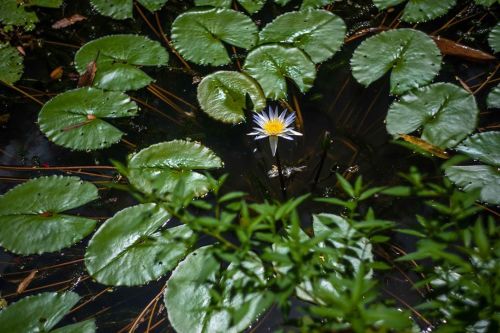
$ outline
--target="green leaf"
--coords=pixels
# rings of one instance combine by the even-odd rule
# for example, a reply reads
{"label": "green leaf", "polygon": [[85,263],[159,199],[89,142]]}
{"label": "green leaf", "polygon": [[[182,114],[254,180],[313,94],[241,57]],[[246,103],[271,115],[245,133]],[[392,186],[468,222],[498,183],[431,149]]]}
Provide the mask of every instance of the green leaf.
{"label": "green leaf", "polygon": [[440,51],[432,39],[424,33],[413,29],[398,29],[383,32],[369,38],[362,42],[355,52],[351,60],[352,73],[358,82],[366,86],[379,79],[386,73],[391,71],[390,86],[391,93],[399,95],[411,89],[430,83],[440,70],[442,57]]}
{"label": "green leaf", "polygon": [[23,73],[23,59],[18,50],[8,44],[4,44],[0,43],[0,80],[8,84],[12,84],[19,80]]}
{"label": "green leaf", "polygon": [[224,8],[229,8],[231,5],[232,0],[196,0],[194,1],[196,6],[208,6]]}
{"label": "green leaf", "polygon": [[226,49],[225,43],[244,49],[250,49],[257,43],[257,27],[249,17],[239,12],[229,9],[215,8],[207,10],[194,10],[183,13],[176,18],[172,25],[172,40],[177,50],[185,59],[201,65],[209,65],[218,66],[228,64],[231,60]]}
{"label": "green leaf", "polygon": [[29,1],[7,0],[0,0],[0,23],[7,26],[11,25],[16,26],[21,26],[28,30],[32,30],[38,21],[38,18],[34,11],[27,11],[26,9],[32,6],[40,7],[57,8],[61,6],[63,0],[33,0]]}
{"label": "green leaf", "polygon": [[284,6],[290,2],[292,0],[275,0],[273,1],[281,6]]}
{"label": "green leaf", "polygon": [[253,105],[253,111],[257,112],[262,110],[266,105],[266,99],[260,87],[254,79],[242,73],[231,71],[218,71],[207,76],[202,80],[198,87],[197,97],[202,109],[213,118],[223,122],[236,124],[245,121],[245,117],[244,110],[247,106],[247,94],[250,98]]}
{"label": "green leaf", "polygon": [[355,196],[354,190],[350,183],[340,174],[338,173],[337,172],[336,177],[338,181],[345,193],[346,193],[352,198],[356,197]]}
{"label": "green leaf", "polygon": [[267,0],[238,0],[238,2],[249,14],[253,14],[261,10],[264,5],[265,5],[266,1]]}
{"label": "green leaf", "polygon": [[159,42],[151,40],[143,36],[123,34],[125,35],[112,35],[92,40],[81,47],[75,55],[75,67],[80,74],[85,73],[88,64],[95,61],[97,70],[92,84],[103,89],[123,91],[130,90],[136,90],[146,86],[154,80],[151,77],[138,68],[144,66],[163,66],[168,63],[169,55]]}
{"label": "green leaf", "polygon": [[93,231],[96,222],[92,219],[59,213],[79,207],[98,198],[97,188],[91,183],[82,181],[76,177],[51,176],[33,179],[15,187],[0,197],[0,245],[15,253],[25,255],[47,252],[53,252],[69,246],[79,241]]}
{"label": "green leaf", "polygon": [[389,109],[386,120],[387,131],[394,136],[411,133],[423,127],[421,138],[431,144],[443,148],[449,148],[456,145],[475,129],[479,112],[473,95],[455,85],[447,83],[436,83],[413,91],[401,97],[399,101],[394,102]]}
{"label": "green leaf", "polygon": [[486,132],[480,133],[475,134],[463,141],[460,145],[456,147],[456,150],[471,157],[472,158],[494,166],[500,167],[500,132],[495,131]]}
{"label": "green leaf", "polygon": [[[100,14],[114,18],[120,20],[134,17],[133,16],[133,0],[90,0],[92,5]],[[136,0],[148,10],[152,12],[159,10],[163,7],[168,0]]]}
{"label": "green leaf", "polygon": [[500,108],[500,84],[497,85],[497,86],[492,89],[488,96],[487,101],[488,108]]}
{"label": "green leaf", "polygon": [[447,177],[456,185],[461,189],[467,192],[476,190],[480,191],[480,200],[492,204],[500,204],[500,173],[496,167],[481,165],[475,165],[473,166],[451,166],[445,170]]}
{"label": "green leaf", "polygon": [[180,140],[171,141],[155,144],[129,157],[128,162],[129,175],[128,175],[130,183],[145,193],[151,195],[164,199],[168,199],[167,195],[174,190],[179,181],[185,182],[184,194],[189,195],[200,196],[206,194],[209,190],[209,183],[207,177],[192,170],[203,170],[219,168],[223,166],[221,159],[210,150],[199,143],[195,142]]}
{"label": "green leaf", "polygon": [[332,3],[334,1],[332,0],[303,0],[303,1],[300,8],[302,10],[310,8],[316,8],[325,6]]}
{"label": "green leaf", "polygon": [[[448,12],[448,10],[456,4],[456,0],[441,0],[437,1],[433,0],[409,0],[404,9],[401,19],[406,22],[413,23],[425,22],[436,18],[442,16]],[[374,4],[381,10],[398,5],[399,4],[405,2],[405,0],[373,0]]]}
{"label": "green leaf", "polygon": [[278,45],[263,45],[251,51],[247,57],[244,66],[244,71],[257,80],[263,90],[266,97],[275,100],[286,98],[287,94],[287,89],[286,80],[287,78],[293,81],[299,89],[303,93],[309,90],[312,86],[316,76],[316,70],[314,64],[304,52],[297,48]]}
{"label": "green leaf", "polygon": [[488,257],[490,253],[490,246],[489,242],[488,237],[484,229],[481,219],[478,219],[475,224],[474,229],[474,238],[475,242],[478,247],[480,255],[484,258]]}
{"label": "green leaf", "polygon": [[73,324],[68,325],[54,330],[50,331],[50,333],[92,333],[96,331],[95,319],[90,319],[84,321]]}
{"label": "green leaf", "polygon": [[474,0],[474,1],[476,4],[488,7],[491,6],[496,3],[500,3],[500,1],[498,0]]}
{"label": "green leaf", "polygon": [[[59,293],[49,292],[36,295],[25,297],[18,301],[10,305],[5,309],[0,312],[0,326],[3,332],[49,332],[70,310],[80,299],[77,293],[71,292]],[[61,328],[51,332],[61,332]],[[94,330],[80,331],[83,332],[94,332]]]}
{"label": "green leaf", "polygon": [[45,104],[39,114],[38,121],[41,130],[50,140],[59,145],[76,150],[90,150],[106,148],[121,140],[123,132],[104,120],[106,118],[130,117],[137,113],[137,106],[126,94],[119,92],[108,92],[93,88],[80,88],[73,90],[67,91],[54,97]]}
{"label": "green leaf", "polygon": [[314,63],[319,63],[324,61],[331,57],[339,50],[343,43],[346,30],[345,24],[341,18],[325,10],[305,10],[307,11],[289,12],[277,17],[274,21],[265,26],[259,35],[260,39],[259,44],[274,43],[284,43],[301,49],[308,55]]}
{"label": "green leaf", "polygon": [[163,230],[160,229],[170,220],[170,214],[159,206],[153,203],[148,203],[125,208],[106,221],[98,230],[90,241],[85,256],[85,264],[89,273],[97,282],[107,285],[118,286],[122,285],[131,286],[141,285],[159,278],[175,267],[179,260],[183,258],[187,250],[183,240],[191,236],[191,230],[184,225]]}
{"label": "green leaf", "polygon": [[496,53],[499,52],[500,52],[500,23],[497,23],[496,25],[491,31],[488,38],[488,42],[490,46]]}
{"label": "green leaf", "polygon": [[[165,304],[167,309],[169,321],[178,333],[225,332],[231,333],[244,331],[270,304],[269,299],[260,291],[236,291],[235,295],[230,293],[234,284],[244,282],[249,279],[239,270],[235,272],[235,268],[232,263],[225,271],[235,273],[221,285],[222,281],[217,281],[216,275],[221,268],[210,252],[210,247],[204,247],[196,250],[177,266],[167,283],[165,294]],[[213,292],[216,285],[223,289],[222,294],[222,303],[223,309],[218,310],[210,308]],[[261,277],[263,273],[263,268],[259,258],[243,263],[245,268]],[[243,312],[239,311],[244,308]]]}

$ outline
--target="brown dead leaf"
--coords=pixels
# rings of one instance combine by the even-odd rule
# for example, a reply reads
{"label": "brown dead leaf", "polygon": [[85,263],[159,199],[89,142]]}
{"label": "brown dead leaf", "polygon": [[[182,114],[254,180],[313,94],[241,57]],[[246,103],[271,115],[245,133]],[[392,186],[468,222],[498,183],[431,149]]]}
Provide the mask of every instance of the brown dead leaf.
{"label": "brown dead leaf", "polygon": [[26,54],[24,48],[21,46],[17,46],[16,48],[18,51],[22,56],[26,56]]}
{"label": "brown dead leaf", "polygon": [[72,25],[80,21],[86,20],[88,18],[87,17],[77,14],[75,14],[67,18],[64,18],[55,22],[52,26],[53,29],[61,29]]}
{"label": "brown dead leaf", "polygon": [[424,140],[420,138],[409,135],[403,134],[398,134],[403,140],[412,144],[434,155],[443,159],[448,159],[449,157],[448,153],[440,148],[431,144]]}
{"label": "brown dead leaf", "polygon": [[4,114],[1,114],[0,117],[0,125],[6,124],[9,120],[10,118],[10,114],[8,113]]}
{"label": "brown dead leaf", "polygon": [[64,71],[62,66],[60,66],[56,68],[50,73],[50,78],[53,80],[57,80],[61,78],[63,74]]}
{"label": "brown dead leaf", "polygon": [[87,64],[86,70],[79,78],[77,86],[80,87],[91,86],[93,83],[95,76],[97,68],[96,61],[92,61]]}
{"label": "brown dead leaf", "polygon": [[28,276],[21,281],[17,288],[16,292],[19,293],[23,293],[35,277],[37,272],[39,272],[36,270],[32,270]]}
{"label": "brown dead leaf", "polygon": [[484,52],[480,50],[474,49],[464,45],[454,42],[454,41],[437,36],[438,37],[432,37],[434,41],[444,55],[450,55],[459,57],[467,59],[473,61],[480,61],[478,62],[496,60],[496,57],[490,54]]}

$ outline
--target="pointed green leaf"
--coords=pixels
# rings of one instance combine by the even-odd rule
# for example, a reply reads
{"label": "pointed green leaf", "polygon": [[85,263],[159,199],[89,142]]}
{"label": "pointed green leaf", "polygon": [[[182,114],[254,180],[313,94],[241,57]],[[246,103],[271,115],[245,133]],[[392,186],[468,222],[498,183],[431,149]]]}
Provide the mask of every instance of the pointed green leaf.
{"label": "pointed green leaf", "polygon": [[453,166],[446,168],[445,172],[447,177],[462,190],[467,191],[480,190],[480,200],[492,204],[500,204],[500,172],[497,167],[482,165],[474,165],[472,166]]}
{"label": "pointed green leaf", "polygon": [[399,95],[411,89],[430,83],[440,70],[442,57],[440,51],[432,39],[424,33],[413,29],[399,29],[383,32],[369,38],[362,42],[355,52],[351,60],[352,73],[358,82],[366,86],[377,80],[391,70],[390,86],[391,93]]}
{"label": "pointed green leaf", "polygon": [[266,99],[260,87],[255,80],[244,74],[239,72],[229,71],[219,71],[205,77],[198,86],[198,90],[197,97],[202,109],[213,118],[223,122],[236,124],[245,120],[244,110],[247,106],[247,94],[250,98],[253,105],[253,111],[261,111],[266,105]]}
{"label": "pointed green leaf", "polygon": [[[401,19],[406,22],[412,23],[425,22],[436,18],[445,15],[451,7],[455,6],[456,0],[409,0],[404,9]],[[374,4],[381,10],[397,5],[406,1],[407,0],[373,0]]]}
{"label": "pointed green leaf", "polygon": [[500,167],[500,132],[495,131],[486,132],[480,133],[475,134],[463,141],[460,145],[456,147],[456,150],[473,158],[494,166]]}
{"label": "pointed green leaf", "polygon": [[76,177],[51,176],[33,179],[12,189],[0,197],[0,245],[15,253],[25,255],[38,253],[58,251],[79,241],[90,233],[95,227],[95,220],[60,213],[83,205],[98,198],[97,188],[91,183],[82,181]]}
{"label": "pointed green leaf", "polygon": [[[133,17],[133,0],[90,0],[92,5],[100,14],[111,17],[115,19],[125,19]],[[168,0],[137,0],[140,4],[150,11],[153,12],[158,10],[162,8]]]}
{"label": "pointed green leaf", "polygon": [[304,51],[311,59],[315,63],[319,63],[331,57],[339,50],[343,43],[346,30],[345,24],[341,18],[325,10],[305,10],[307,11],[292,12],[286,13],[278,17],[273,21],[264,27],[260,34],[259,44],[274,43],[283,43],[292,45]]}
{"label": "pointed green leaf", "polygon": [[78,72],[82,74],[86,71],[87,65],[93,61],[96,61],[96,71],[93,85],[102,89],[123,91],[140,89],[153,81],[151,77],[138,68],[140,66],[163,66],[168,63],[169,55],[159,42],[148,39],[147,37],[135,35],[110,35],[90,41],[81,47],[75,56],[75,66]]}
{"label": "pointed green leaf", "polygon": [[23,73],[23,59],[18,50],[8,44],[4,44],[0,43],[0,80],[8,84],[12,84],[19,80]]}
{"label": "pointed green leaf", "polygon": [[479,111],[473,96],[463,89],[448,83],[436,83],[413,91],[401,97],[399,101],[394,102],[389,109],[386,120],[387,131],[394,136],[411,133],[423,127],[421,138],[426,141],[441,148],[450,148],[456,145],[475,129]]}
{"label": "pointed green leaf", "polygon": [[487,100],[488,108],[500,108],[500,84],[497,85],[497,86],[493,88],[491,92],[489,94]]}
{"label": "pointed green leaf", "polygon": [[239,12],[229,9],[215,8],[207,10],[195,10],[189,11],[178,16],[172,25],[172,40],[177,50],[185,59],[201,65],[209,65],[218,66],[227,64],[231,61],[226,49],[224,43],[245,49],[249,49],[255,45],[257,41],[257,27],[249,17]]}
{"label": "pointed green leaf", "polygon": [[193,170],[204,170],[218,168],[223,166],[221,159],[210,150],[199,143],[195,142],[180,140],[175,140],[167,142],[159,143],[142,150],[137,153],[130,156],[128,163],[129,179],[130,183],[146,194],[155,196],[164,199],[168,199],[168,194],[173,192],[179,181],[184,181],[184,194],[189,195],[200,196],[206,194],[209,190],[209,183],[207,177]]}
{"label": "pointed green leaf", "polygon": [[38,121],[41,130],[50,140],[59,145],[76,150],[90,150],[106,148],[121,140],[124,133],[103,119],[110,118],[130,117],[137,113],[137,105],[125,94],[118,92],[108,92],[93,88],[80,88],[73,90],[67,91],[49,100],[43,107],[39,114]]}
{"label": "pointed green leaf", "polygon": [[48,292],[26,297],[10,305],[5,309],[0,312],[0,326],[3,332],[49,332],[70,310],[80,299],[77,293],[71,292],[59,293]]}
{"label": "pointed green leaf", "polygon": [[496,53],[499,52],[500,52],[500,23],[497,23],[496,25],[491,31],[488,38],[488,42],[490,46]]}
{"label": "pointed green leaf", "polygon": [[316,76],[316,69],[314,64],[304,52],[297,48],[278,45],[263,45],[251,51],[248,55],[244,65],[244,71],[257,80],[263,90],[266,97],[275,100],[287,97],[287,91],[286,78],[292,80],[297,86],[301,92],[307,92],[312,86]]}
{"label": "pointed green leaf", "polygon": [[85,265],[90,275],[99,283],[116,286],[122,285],[131,286],[140,285],[159,278],[172,269],[185,254],[187,250],[183,240],[191,235],[191,230],[185,225],[163,230],[160,229],[170,220],[170,213],[155,204],[151,203],[129,207],[118,212],[101,226],[90,241],[85,256]]}

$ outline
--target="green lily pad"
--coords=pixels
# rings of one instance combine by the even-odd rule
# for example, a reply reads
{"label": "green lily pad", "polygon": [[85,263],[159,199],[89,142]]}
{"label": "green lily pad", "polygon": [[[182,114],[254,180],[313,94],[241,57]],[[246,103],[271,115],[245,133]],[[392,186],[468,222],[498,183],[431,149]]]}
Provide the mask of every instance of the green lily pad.
{"label": "green lily pad", "polygon": [[161,230],[170,218],[170,214],[159,206],[152,203],[129,207],[118,212],[101,226],[90,241],[85,256],[85,265],[90,275],[99,283],[116,286],[122,285],[131,286],[141,285],[153,280],[157,279],[175,267],[180,259],[186,254],[187,248],[182,239],[188,238],[191,234],[191,230],[187,226],[183,225],[169,229]]}
{"label": "green lily pad", "polygon": [[274,2],[282,6],[284,6],[288,4],[291,0],[274,0]]}
{"label": "green lily pad", "polygon": [[208,114],[215,119],[223,122],[236,124],[245,121],[244,107],[246,107],[246,96],[249,96],[253,104],[253,110],[257,112],[262,110],[266,105],[266,99],[260,87],[255,80],[240,72],[228,71],[219,71],[205,77],[198,86],[198,91],[197,96],[202,109]]}
{"label": "green lily pad", "polygon": [[223,166],[221,159],[210,150],[199,143],[182,140],[175,140],[171,141],[155,144],[138,152],[130,156],[128,160],[128,178],[131,184],[144,193],[155,196],[162,199],[168,200],[168,196],[176,187],[180,181],[184,182],[184,194],[189,195],[200,196],[205,194],[210,190],[208,180],[206,176],[193,170],[205,170],[219,168]]}
{"label": "green lily pad", "polygon": [[491,6],[496,3],[500,3],[500,0],[474,0],[474,1],[476,4],[488,7]]}
{"label": "green lily pad", "polygon": [[[121,20],[122,19],[133,18],[133,0],[90,0],[92,5],[100,14]],[[136,0],[148,10],[152,12],[159,10],[163,7],[168,0]]]}
{"label": "green lily pad", "polygon": [[[436,18],[446,14],[456,3],[456,0],[441,0],[437,1],[433,0],[409,0],[404,9],[401,19],[406,22],[412,23],[425,22]],[[407,0],[373,0],[374,4],[381,10],[398,5],[406,1]]]}
{"label": "green lily pad", "polygon": [[489,94],[487,100],[488,109],[489,108],[500,108],[500,84],[495,87],[492,90]]}
{"label": "green lily pad", "polygon": [[313,9],[304,11],[286,13],[278,17],[263,28],[259,35],[260,39],[259,44],[274,43],[283,43],[291,45],[301,49],[308,55],[314,63],[319,63],[331,57],[339,50],[343,43],[346,31],[346,26],[341,18],[325,10],[316,10]]}
{"label": "green lily pad", "polygon": [[473,95],[455,85],[447,83],[436,83],[413,91],[403,96],[391,105],[386,118],[386,127],[388,132],[394,136],[411,133],[423,127],[421,138],[430,143],[441,148],[452,148],[475,130],[479,111]]}
{"label": "green lily pad", "polygon": [[23,59],[17,49],[13,47],[8,44],[4,44],[0,43],[0,80],[8,84],[12,84],[19,80],[23,73]]}
{"label": "green lily pad", "polygon": [[391,93],[399,95],[411,89],[430,83],[440,70],[442,57],[440,51],[432,39],[424,33],[413,29],[398,29],[380,33],[365,40],[361,44],[356,50],[351,60],[352,73],[358,82],[366,86],[379,79],[386,73],[391,71],[390,86]]}
{"label": "green lily pad", "polygon": [[266,97],[275,100],[287,97],[287,91],[286,78],[291,79],[297,86],[301,92],[307,92],[312,86],[316,76],[316,69],[314,64],[304,52],[295,47],[287,47],[279,45],[263,45],[251,51],[247,57],[244,66],[244,71],[257,80],[263,90]]}
{"label": "green lily pad", "polygon": [[78,242],[94,230],[96,222],[91,219],[72,215],[60,214],[65,211],[79,207],[98,198],[97,188],[91,183],[82,181],[76,177],[51,176],[33,179],[15,187],[0,197],[0,245],[17,254],[27,255],[31,254],[57,251]]}
{"label": "green lily pad", "polygon": [[457,186],[464,191],[480,191],[480,200],[492,204],[500,204],[500,172],[497,167],[482,165],[475,165],[471,166],[453,166],[446,168],[445,172],[447,177]]}
{"label": "green lily pad", "polygon": [[50,331],[50,333],[92,333],[96,331],[96,326],[95,321],[94,319],[90,319],[84,321],[73,324],[68,325],[54,330]]}
{"label": "green lily pad", "polygon": [[37,15],[32,11],[26,11],[31,7],[39,7],[56,8],[60,7],[63,1],[61,0],[33,0],[29,1],[7,0],[0,0],[0,23],[7,26],[11,25],[14,26],[21,26],[28,30],[32,30],[38,21]]}
{"label": "green lily pad", "polygon": [[456,147],[456,150],[473,158],[488,164],[500,167],[500,132],[495,131],[486,132],[480,133],[475,134],[463,141],[460,145]]}
{"label": "green lily pad", "polygon": [[53,98],[46,103],[39,114],[38,121],[41,130],[50,140],[59,145],[76,150],[90,150],[106,148],[119,141],[124,133],[102,118],[110,118],[129,117],[135,115],[138,109],[136,104],[126,95],[120,92],[107,92],[93,88],[80,88],[73,90],[67,91]]}
{"label": "green lily pad", "polygon": [[[80,299],[79,295],[73,292],[58,293],[50,292],[46,292],[37,295],[25,297],[9,306],[0,312],[0,326],[3,332],[55,332],[60,333],[69,331],[64,329],[77,324],[67,326],[51,331],[51,330],[71,309]],[[82,333],[91,333],[95,331],[95,324],[93,319],[79,323],[81,327],[85,327],[85,330],[74,330],[71,332]]]}
{"label": "green lily pad", "polygon": [[194,1],[196,6],[209,6],[223,8],[228,8],[231,6],[232,0],[196,0]]}
{"label": "green lily pad", "polygon": [[491,31],[488,38],[488,42],[491,48],[496,52],[500,52],[500,23],[497,23],[497,24]]}
{"label": "green lily pad", "polygon": [[333,3],[333,0],[303,0],[303,1],[300,8],[301,10],[311,8],[316,8],[323,7],[332,3]]}
{"label": "green lily pad", "polygon": [[[230,279],[223,282],[216,280],[216,274],[221,268],[210,252],[208,246],[196,250],[185,258],[177,267],[168,281],[164,299],[168,314],[169,321],[178,333],[225,332],[232,333],[244,331],[270,304],[270,299],[261,292],[248,292],[244,294],[240,292],[233,295],[229,292],[231,287],[236,281],[240,282],[246,278],[241,271],[236,272]],[[225,310],[207,310],[211,303],[211,297],[210,290],[220,283],[224,289],[222,304]],[[261,276],[264,271],[259,259],[244,264],[246,268]],[[230,312],[237,312],[243,308],[245,312],[233,317]],[[235,270],[234,265],[230,265],[225,271]]]}
{"label": "green lily pad", "polygon": [[229,56],[224,43],[245,49],[251,49],[257,42],[257,27],[249,17],[237,11],[221,8],[215,8],[207,10],[195,10],[189,11],[178,16],[172,25],[172,40],[177,50],[185,59],[201,65],[209,65],[218,66],[228,64],[231,60]]}
{"label": "green lily pad", "polygon": [[163,66],[168,63],[169,55],[159,42],[151,40],[143,36],[133,35],[111,35],[93,40],[82,46],[75,56],[75,67],[80,74],[85,73],[88,64],[95,60],[97,70],[92,84],[103,89],[123,91],[139,89],[146,86],[154,80],[137,67],[142,66]]}
{"label": "green lily pad", "polygon": [[253,14],[261,10],[265,4],[267,0],[238,0],[238,2],[249,14]]}

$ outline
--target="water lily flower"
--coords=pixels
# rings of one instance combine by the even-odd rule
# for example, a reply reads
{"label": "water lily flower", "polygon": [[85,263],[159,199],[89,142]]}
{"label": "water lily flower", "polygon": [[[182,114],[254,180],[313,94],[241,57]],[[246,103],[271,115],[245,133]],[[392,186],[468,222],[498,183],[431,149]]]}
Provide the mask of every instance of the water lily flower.
{"label": "water lily flower", "polygon": [[286,108],[282,113],[278,115],[278,108],[276,107],[274,112],[270,106],[268,114],[264,111],[253,116],[253,119],[257,127],[253,127],[254,131],[247,134],[255,136],[255,140],[262,139],[268,137],[271,147],[272,155],[275,156],[279,137],[289,140],[293,140],[292,136],[302,136],[302,133],[295,131],[291,126],[294,122],[296,117],[294,112],[286,116],[287,110]]}

